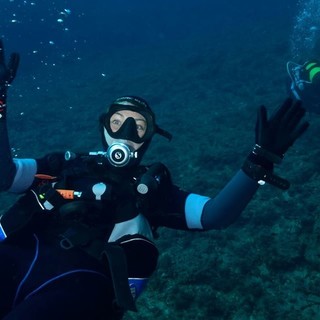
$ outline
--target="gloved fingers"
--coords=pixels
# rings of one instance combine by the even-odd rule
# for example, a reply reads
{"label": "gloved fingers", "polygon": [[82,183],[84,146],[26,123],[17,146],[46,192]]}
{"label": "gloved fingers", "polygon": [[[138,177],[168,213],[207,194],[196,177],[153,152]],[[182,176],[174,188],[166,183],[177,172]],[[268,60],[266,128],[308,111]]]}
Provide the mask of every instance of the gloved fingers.
{"label": "gloved fingers", "polygon": [[277,123],[281,121],[282,121],[283,117],[287,114],[291,107],[293,102],[293,99],[289,98],[287,98],[281,106],[274,112],[270,118],[269,122]]}
{"label": "gloved fingers", "polygon": [[300,115],[304,115],[305,111],[303,110],[305,110],[302,106],[302,104],[300,100],[297,101],[291,105],[287,112],[283,117],[282,122],[282,126],[287,126],[289,127],[291,123],[292,123],[298,118],[302,116]]}
{"label": "gloved fingers", "polygon": [[0,64],[4,64],[4,49],[2,40],[0,38]]}
{"label": "gloved fingers", "polygon": [[256,143],[261,143],[262,135],[267,124],[267,110],[265,106],[263,104],[258,110],[256,124],[255,130],[256,134]]}
{"label": "gloved fingers", "polygon": [[300,104],[300,108],[299,106],[290,116],[290,119],[287,120],[286,125],[287,128],[292,131],[293,130],[297,127],[305,115],[306,111]]}
{"label": "gloved fingers", "polygon": [[258,111],[258,120],[257,118],[259,126],[260,127],[264,127],[266,125],[267,121],[267,110],[265,106],[264,105],[260,106],[260,107]]}
{"label": "gloved fingers", "polygon": [[310,124],[309,122],[305,122],[301,124],[293,133],[291,137],[292,143],[290,144],[293,144],[295,140],[297,140],[308,128]]}
{"label": "gloved fingers", "polygon": [[17,53],[12,53],[10,57],[9,64],[8,62],[9,77],[8,82],[11,83],[14,78],[15,78],[17,70],[19,65],[20,59],[20,55]]}

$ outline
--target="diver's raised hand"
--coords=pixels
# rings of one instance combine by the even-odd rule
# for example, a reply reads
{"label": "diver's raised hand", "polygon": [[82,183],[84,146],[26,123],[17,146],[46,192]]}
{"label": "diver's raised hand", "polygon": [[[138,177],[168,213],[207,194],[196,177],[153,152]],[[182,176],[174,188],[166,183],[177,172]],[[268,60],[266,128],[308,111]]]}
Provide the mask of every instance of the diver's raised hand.
{"label": "diver's raised hand", "polygon": [[2,40],[0,38],[0,120],[3,120],[2,121],[6,119],[6,107],[7,89],[14,79],[19,65],[20,57],[18,53],[11,53],[9,61],[7,65],[6,66],[5,59],[4,48]]}
{"label": "diver's raised hand", "polygon": [[293,144],[308,128],[310,124],[304,118],[306,111],[302,106],[301,101],[294,101],[288,97],[284,102],[268,119],[267,110],[265,106],[261,106],[258,111],[255,132],[255,145],[242,167],[242,170],[250,177],[255,180],[260,184],[269,183],[282,189],[288,189],[290,185],[289,181],[278,176],[273,173],[274,164],[279,164],[287,151]]}
{"label": "diver's raised hand", "polygon": [[[307,130],[309,123],[303,119],[306,112],[305,107],[304,109],[300,100],[294,102],[291,98],[287,98],[284,102],[271,116],[268,120],[266,107],[262,106],[259,108],[256,125],[256,146],[261,148],[265,151],[273,154],[278,157],[282,158],[291,145]],[[269,161],[275,162],[271,157]]]}
{"label": "diver's raised hand", "polygon": [[19,65],[20,57],[18,53],[12,53],[10,56],[8,64],[6,66],[5,59],[4,48],[2,40],[0,38],[0,100],[4,103],[6,99],[6,94],[8,85],[10,85],[14,79]]}

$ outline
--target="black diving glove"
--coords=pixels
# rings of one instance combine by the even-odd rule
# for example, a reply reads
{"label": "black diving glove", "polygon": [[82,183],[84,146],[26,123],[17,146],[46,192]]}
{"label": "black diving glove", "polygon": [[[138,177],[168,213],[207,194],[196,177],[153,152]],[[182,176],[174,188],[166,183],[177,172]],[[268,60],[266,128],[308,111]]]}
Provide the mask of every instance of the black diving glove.
{"label": "black diving glove", "polygon": [[0,119],[5,119],[6,113],[6,107],[7,89],[14,79],[19,65],[20,58],[18,53],[12,53],[10,56],[9,62],[6,66],[5,61],[4,48],[1,38],[0,41]]}
{"label": "black diving glove", "polygon": [[289,188],[290,184],[287,180],[281,178],[273,173],[273,168],[274,164],[279,164],[287,151],[300,136],[307,130],[309,123],[303,120],[306,111],[303,107],[301,101],[294,101],[289,97],[272,115],[269,120],[267,116],[267,111],[265,106],[261,106],[258,111],[255,133],[255,145],[252,151],[247,158],[242,168],[245,173],[262,184],[266,182],[285,190]]}

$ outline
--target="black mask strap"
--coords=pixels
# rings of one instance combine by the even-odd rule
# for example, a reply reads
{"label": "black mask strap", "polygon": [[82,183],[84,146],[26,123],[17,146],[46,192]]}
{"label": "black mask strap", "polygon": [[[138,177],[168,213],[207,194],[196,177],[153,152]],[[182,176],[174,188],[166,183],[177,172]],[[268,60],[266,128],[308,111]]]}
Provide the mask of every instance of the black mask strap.
{"label": "black mask strap", "polygon": [[173,136],[169,132],[165,130],[160,128],[161,127],[156,126],[156,128],[155,133],[156,133],[166,138],[170,141],[171,141]]}

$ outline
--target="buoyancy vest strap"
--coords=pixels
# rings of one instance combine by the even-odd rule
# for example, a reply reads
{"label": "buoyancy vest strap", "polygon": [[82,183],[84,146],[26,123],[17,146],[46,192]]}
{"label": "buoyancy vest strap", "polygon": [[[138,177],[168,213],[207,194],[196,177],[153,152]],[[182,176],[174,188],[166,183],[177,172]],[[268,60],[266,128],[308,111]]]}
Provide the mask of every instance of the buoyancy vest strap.
{"label": "buoyancy vest strap", "polygon": [[[64,249],[70,249],[74,247],[78,247],[89,253],[89,249],[93,240],[97,237],[97,229],[88,227],[87,225],[75,222],[73,222],[72,226],[67,229],[62,233],[59,234],[60,246]],[[100,254],[102,250],[102,248],[100,245]],[[95,259],[98,257],[94,255]]]}
{"label": "buoyancy vest strap", "polygon": [[90,228],[84,225],[74,223],[73,225],[62,234],[59,235],[60,241],[60,246],[64,249],[68,250],[74,247],[77,247],[104,264],[109,266],[110,273],[112,278],[116,301],[118,306],[126,310],[137,311],[129,286],[128,278],[127,261],[124,249],[118,245],[103,242],[102,240],[95,240],[97,236],[96,230]]}
{"label": "buoyancy vest strap", "polygon": [[102,254],[107,260],[109,265],[110,271],[112,278],[116,301],[119,307],[126,310],[137,311],[133,298],[130,291],[128,280],[128,274],[126,256],[124,250],[118,245],[106,244],[102,253]]}
{"label": "buoyancy vest strap", "polygon": [[92,186],[91,192],[85,192],[77,190],[67,189],[58,188],[56,189],[53,188],[54,183],[57,182],[58,177],[40,173],[35,175],[35,178],[48,182],[52,181],[52,189],[56,190],[65,200],[73,200],[81,198],[92,200],[110,200],[111,198],[111,187],[101,182],[97,183]]}
{"label": "buoyancy vest strap", "polygon": [[49,210],[49,211],[56,207],[60,207],[64,202],[64,199],[59,192],[50,186],[46,185],[40,190],[35,190],[31,189],[30,191],[34,194],[36,200],[42,210]]}

